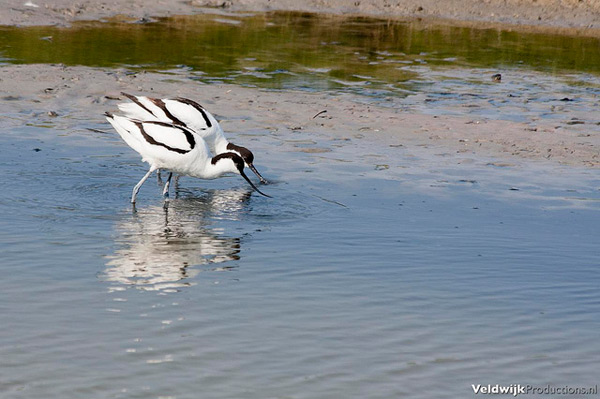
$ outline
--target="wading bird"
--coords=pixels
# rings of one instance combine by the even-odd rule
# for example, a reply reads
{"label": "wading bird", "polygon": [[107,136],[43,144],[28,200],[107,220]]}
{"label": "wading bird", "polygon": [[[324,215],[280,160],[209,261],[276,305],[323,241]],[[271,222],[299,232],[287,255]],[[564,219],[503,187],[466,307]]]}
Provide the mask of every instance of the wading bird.
{"label": "wading bird", "polygon": [[179,97],[171,99],[160,99],[143,96],[135,96],[122,92],[121,94],[133,102],[118,104],[118,108],[129,118],[146,121],[158,121],[184,127],[194,132],[205,140],[211,152],[216,155],[229,152],[235,153],[243,159],[247,167],[253,171],[263,184],[268,183],[256,169],[253,164],[254,156],[252,152],[246,148],[233,144],[226,139],[223,131],[217,120],[199,104],[189,99]]}
{"label": "wading bird", "polygon": [[170,171],[168,178],[163,190],[163,197],[168,198],[169,185],[173,173],[181,174],[204,179],[214,179],[228,173],[238,173],[259,193],[265,196],[270,197],[259,190],[244,173],[244,159],[234,152],[223,152],[211,158],[207,143],[194,131],[184,126],[153,120],[149,121],[115,115],[106,111],[106,118],[129,146],[141,155],[143,160],[151,166],[146,175],[135,185],[130,202],[135,203],[137,194],[141,186],[156,169],[165,169]]}

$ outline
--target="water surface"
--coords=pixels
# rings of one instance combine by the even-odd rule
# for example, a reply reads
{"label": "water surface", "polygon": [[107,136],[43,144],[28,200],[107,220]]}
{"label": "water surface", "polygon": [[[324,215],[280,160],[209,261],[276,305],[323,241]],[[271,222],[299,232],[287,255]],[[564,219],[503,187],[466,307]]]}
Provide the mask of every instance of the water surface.
{"label": "water surface", "polygon": [[[523,170],[490,166],[483,160],[467,169],[383,149],[380,156],[390,169],[379,170],[354,155],[379,148],[366,141],[350,143],[327,155],[272,151],[269,164],[259,165],[264,175],[278,183],[263,187],[274,199],[253,195],[242,179],[232,177],[215,183],[181,178],[176,197],[165,210],[160,197],[160,188],[152,179],[142,189],[136,210],[128,204],[131,187],[146,170],[116,136],[61,137],[51,129],[30,128],[2,131],[2,170],[10,179],[10,189],[1,193],[3,273],[0,285],[4,332],[0,336],[4,394],[12,398],[143,398],[247,397],[337,398],[452,397],[471,395],[471,383],[593,384],[598,355],[598,229],[600,196],[598,175],[581,170],[560,168]],[[277,145],[266,137],[253,148],[259,153]]]}
{"label": "water surface", "polygon": [[0,27],[0,51],[7,62],[22,63],[62,63],[68,65],[106,66],[127,65],[156,69],[184,65],[207,74],[223,77],[228,73],[253,67],[264,74],[250,74],[247,81],[260,82],[262,78],[270,78],[263,84],[279,85],[306,68],[314,68],[333,78],[356,80],[355,75],[372,75],[390,82],[401,81],[411,75],[396,71],[396,67],[411,63],[496,68],[521,66],[546,71],[574,71],[598,74],[600,62],[599,38],[486,28],[462,27],[416,20],[391,20],[355,17],[328,16],[293,12],[274,12],[257,14],[203,15],[169,17],[135,23],[114,21],[100,22],[76,22],[72,28],[50,27]]}
{"label": "water surface", "polygon": [[[598,38],[532,33],[498,29],[462,27],[412,20],[406,21],[326,16],[302,13],[276,12],[263,14],[203,15],[162,18],[143,23],[121,22],[78,22],[72,28],[50,27],[0,27],[0,57],[7,63],[55,63],[103,67],[128,67],[132,74],[147,70],[180,75],[182,71],[193,80],[210,83],[225,82],[266,88],[355,93],[364,96],[364,101],[411,111],[502,119],[534,124],[539,120],[557,119],[562,125],[574,118],[586,123],[585,129],[600,132],[599,119],[589,117],[595,112],[600,91],[600,43]],[[499,72],[502,76],[501,82],[494,82],[491,77]]]}
{"label": "water surface", "polygon": [[[142,189],[135,209],[128,202],[132,187],[146,171],[138,156],[113,135],[85,129],[108,127],[75,120],[67,130],[61,121],[26,111],[4,116],[0,129],[0,169],[7,183],[0,193],[0,304],[3,320],[0,336],[0,396],[10,398],[397,398],[466,397],[472,395],[471,384],[595,385],[597,379],[600,284],[599,266],[600,179],[596,171],[536,163],[499,167],[493,159],[475,158],[461,166],[454,155],[436,157],[418,148],[394,147],[362,135],[343,140],[320,135],[318,143],[333,150],[326,153],[307,153],[297,146],[298,140],[314,140],[313,132],[299,129],[292,138],[271,136],[268,131],[231,132],[240,144],[251,136],[259,170],[274,184],[262,187],[271,199],[252,193],[242,178],[232,177],[210,182],[183,177],[166,208],[154,177]],[[587,92],[564,75],[555,79],[540,55],[506,44],[512,34],[441,28],[464,34],[429,36],[430,31],[398,22],[378,22],[368,35],[362,19],[316,25],[315,18],[302,15],[272,14],[242,17],[186,17],[149,24],[85,24],[72,31],[55,28],[2,29],[3,55],[12,62],[59,62],[110,67],[126,63],[169,68],[181,63],[198,72],[194,77],[258,85],[262,72],[285,85],[297,79],[311,89],[338,90],[333,80],[360,74],[361,56],[410,61],[413,70],[398,69],[389,79],[417,78],[413,86],[434,88],[412,94],[447,101],[433,90],[456,85],[468,75],[478,82],[469,86],[496,98],[501,88],[488,80],[488,74],[500,64],[483,55],[498,42],[507,47],[506,63],[523,58],[527,66],[510,65],[530,80],[516,84],[523,93],[546,92],[546,103],[561,101],[545,89],[560,87]],[[380,53],[393,50],[377,39],[395,34],[399,44],[411,32],[414,42],[394,49],[406,55]],[[320,57],[283,45],[296,37],[319,49]],[[247,53],[222,51],[213,59],[214,50],[236,38]],[[430,68],[416,60],[417,55],[428,63],[465,63],[461,70]],[[345,33],[344,56],[334,51],[335,29]],[[162,66],[149,46],[167,50]],[[461,103],[449,102],[438,109],[455,113]],[[471,39],[486,38],[479,51],[470,47]],[[572,46],[588,39],[558,38]],[[423,84],[423,77],[434,77],[440,86]],[[53,52],[63,41],[72,52]],[[563,68],[569,67],[566,55],[555,60]],[[594,73],[591,61],[577,70]],[[582,114],[592,102],[580,101]],[[376,68],[380,80],[388,74]],[[480,82],[473,76],[485,70]]]}

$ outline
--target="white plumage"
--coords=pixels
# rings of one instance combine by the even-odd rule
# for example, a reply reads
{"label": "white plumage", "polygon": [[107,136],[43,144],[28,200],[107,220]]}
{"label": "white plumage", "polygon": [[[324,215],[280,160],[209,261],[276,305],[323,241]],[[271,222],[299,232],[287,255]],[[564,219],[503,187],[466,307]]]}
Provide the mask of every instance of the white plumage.
{"label": "white plumage", "polygon": [[182,125],[164,122],[155,119],[145,120],[144,111],[137,108],[135,116],[120,116],[106,113],[107,119],[128,145],[142,156],[143,160],[150,164],[150,169],[133,190],[131,201],[134,204],[139,189],[152,172],[158,169],[168,169],[170,173],[162,193],[167,199],[170,180],[173,173],[206,179],[214,179],[228,173],[238,173],[258,192],[263,195],[268,196],[257,189],[244,173],[244,160],[237,154],[233,152],[224,152],[212,157],[208,146],[204,139],[194,131]]}
{"label": "white plumage", "polygon": [[172,99],[160,99],[143,96],[135,96],[125,93],[121,93],[133,102],[118,104],[119,109],[129,118],[146,121],[158,121],[184,127],[192,131],[205,140],[211,152],[216,155],[228,152],[236,153],[243,159],[245,164],[255,173],[262,183],[268,183],[256,169],[253,164],[254,154],[248,149],[229,142],[225,137],[223,130],[214,116],[195,101],[180,97]]}

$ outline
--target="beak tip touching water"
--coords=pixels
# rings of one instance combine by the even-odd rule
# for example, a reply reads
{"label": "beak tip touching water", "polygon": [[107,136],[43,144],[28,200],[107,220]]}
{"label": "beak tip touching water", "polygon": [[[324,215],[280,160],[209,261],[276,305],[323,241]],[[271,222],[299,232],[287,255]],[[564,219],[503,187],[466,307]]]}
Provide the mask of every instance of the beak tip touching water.
{"label": "beak tip touching water", "polygon": [[260,191],[252,182],[243,171],[240,171],[241,176],[250,184],[252,188],[260,194],[266,197],[271,198],[273,197]]}
{"label": "beak tip touching water", "polygon": [[260,180],[261,183],[264,184],[268,184],[268,181],[262,177],[262,176],[257,170],[252,163],[248,163],[248,166],[252,171]]}

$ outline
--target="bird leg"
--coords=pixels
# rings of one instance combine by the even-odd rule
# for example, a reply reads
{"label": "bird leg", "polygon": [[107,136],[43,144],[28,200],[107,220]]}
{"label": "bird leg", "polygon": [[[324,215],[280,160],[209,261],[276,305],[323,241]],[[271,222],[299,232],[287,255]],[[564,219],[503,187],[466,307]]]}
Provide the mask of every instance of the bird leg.
{"label": "bird leg", "polygon": [[157,169],[155,168],[157,167],[151,166],[149,170],[144,176],[136,185],[133,189],[131,200],[131,203],[135,204],[136,197],[140,189],[140,188],[143,184],[148,178],[151,174],[153,172]]}
{"label": "bird leg", "polygon": [[181,176],[180,174],[177,174],[175,177],[174,185],[175,189],[175,198],[178,198],[179,190],[179,180]]}
{"label": "bird leg", "polygon": [[166,199],[170,198],[169,197],[169,190],[170,182],[173,174],[171,171],[169,174],[166,182],[163,189],[163,197]]}

